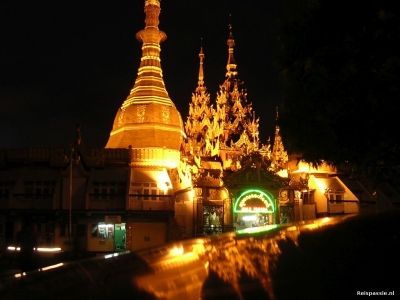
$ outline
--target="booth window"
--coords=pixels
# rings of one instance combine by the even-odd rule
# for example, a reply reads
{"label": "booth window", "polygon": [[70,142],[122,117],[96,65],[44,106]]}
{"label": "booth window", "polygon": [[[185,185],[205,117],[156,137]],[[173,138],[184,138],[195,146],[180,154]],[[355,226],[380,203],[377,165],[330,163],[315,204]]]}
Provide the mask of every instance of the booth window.
{"label": "booth window", "polygon": [[114,234],[114,225],[112,224],[98,223],[100,224],[92,224],[92,237],[103,238],[113,238]]}

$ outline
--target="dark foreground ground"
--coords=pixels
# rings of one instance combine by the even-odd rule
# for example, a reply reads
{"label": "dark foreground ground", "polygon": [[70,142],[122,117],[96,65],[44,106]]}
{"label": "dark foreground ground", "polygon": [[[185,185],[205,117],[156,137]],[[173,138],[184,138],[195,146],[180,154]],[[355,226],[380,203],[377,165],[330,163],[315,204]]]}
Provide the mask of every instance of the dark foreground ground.
{"label": "dark foreground ground", "polygon": [[[387,292],[385,299],[396,299],[400,291],[395,289],[399,286],[398,273],[400,266],[400,211],[367,216],[359,216],[344,218],[323,219],[307,223],[290,224],[282,227],[262,229],[257,232],[239,234],[231,233],[213,238],[188,240],[136,253],[127,252],[109,256],[69,261],[57,268],[39,272],[32,272],[23,277],[3,276],[0,282],[0,299],[7,299],[145,299],[208,299],[274,299],[278,300],[295,299],[358,299],[363,296],[368,297],[368,292],[375,299]],[[16,262],[2,260],[0,264],[10,266],[11,271]]]}
{"label": "dark foreground ground", "polygon": [[[92,258],[96,256],[96,254],[88,253],[74,253],[70,254],[65,252],[52,255],[46,254],[41,256],[37,254],[34,264],[37,269],[48,266],[60,263],[61,262],[77,261],[78,260]],[[18,254],[13,253],[6,250],[0,254],[0,278],[9,276],[10,275],[14,275],[20,272],[20,263],[18,259]]]}

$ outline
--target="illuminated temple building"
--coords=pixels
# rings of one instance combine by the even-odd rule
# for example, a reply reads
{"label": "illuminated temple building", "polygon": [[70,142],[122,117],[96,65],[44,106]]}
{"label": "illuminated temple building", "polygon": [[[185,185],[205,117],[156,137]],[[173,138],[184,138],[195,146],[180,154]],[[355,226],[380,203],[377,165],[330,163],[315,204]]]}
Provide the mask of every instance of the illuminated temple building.
{"label": "illuminated temple building", "polygon": [[358,181],[339,177],[334,168],[327,165],[317,169],[289,159],[276,126],[273,147],[269,141],[264,146],[259,139],[259,119],[255,114],[239,79],[234,56],[235,43],[231,27],[227,41],[228,51],[226,75],[215,100],[211,99],[205,84],[203,49],[200,49],[198,84],[190,100],[187,120],[183,122],[181,115],[168,95],[163,81],[160,56],[161,44],[166,38],[166,34],[158,29],[160,9],[160,0],[145,0],[145,28],[137,33],[136,37],[142,44],[142,55],[136,80],[130,93],[117,112],[106,147],[99,149],[86,148],[78,126],[75,144],[70,148],[20,149],[0,150],[0,250],[13,243],[17,232],[27,218],[33,224],[39,245],[79,251],[109,252],[127,249],[134,250],[162,245],[167,242],[187,238],[219,234],[224,232],[279,223],[306,220],[338,214],[369,212],[392,208],[400,203],[400,196],[388,187],[376,190],[374,195]]}

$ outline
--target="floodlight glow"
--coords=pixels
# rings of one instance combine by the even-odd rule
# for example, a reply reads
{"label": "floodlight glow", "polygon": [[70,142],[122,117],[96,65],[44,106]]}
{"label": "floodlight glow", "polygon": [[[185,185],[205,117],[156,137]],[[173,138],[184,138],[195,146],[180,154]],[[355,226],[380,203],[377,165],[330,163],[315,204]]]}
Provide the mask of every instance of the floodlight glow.
{"label": "floodlight glow", "polygon": [[174,247],[174,248],[170,250],[170,255],[179,256],[177,255],[182,255],[184,252],[184,250],[182,246],[178,247]]}
{"label": "floodlight glow", "polygon": [[237,234],[241,234],[256,233],[264,232],[277,228],[278,226],[277,224],[273,224],[271,225],[255,227],[252,227],[239,230],[236,231]]}
{"label": "floodlight glow", "polygon": [[243,215],[242,220],[247,221],[252,221],[256,220],[256,216],[254,215],[246,215],[248,216],[244,216]]}

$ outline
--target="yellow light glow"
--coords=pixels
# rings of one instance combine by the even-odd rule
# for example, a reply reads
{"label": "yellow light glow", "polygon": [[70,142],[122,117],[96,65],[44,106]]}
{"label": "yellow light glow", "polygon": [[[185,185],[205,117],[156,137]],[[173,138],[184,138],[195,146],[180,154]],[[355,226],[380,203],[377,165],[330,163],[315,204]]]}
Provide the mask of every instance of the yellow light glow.
{"label": "yellow light glow", "polygon": [[307,224],[301,227],[303,228],[313,230],[319,228],[319,224],[315,223],[310,223],[312,224]]}
{"label": "yellow light glow", "polygon": [[163,168],[162,172],[160,172],[157,178],[157,186],[164,191],[164,194],[167,194],[168,189],[172,189],[172,183],[167,172],[165,168]]}
{"label": "yellow light glow", "polygon": [[274,224],[270,225],[255,227],[251,227],[239,230],[237,230],[237,234],[241,234],[252,233],[268,231],[274,229],[278,227],[278,225],[277,224]]}
{"label": "yellow light glow", "polygon": [[296,226],[293,226],[289,227],[285,230],[288,231],[294,231],[298,230],[298,227]]}
{"label": "yellow light glow", "polygon": [[[111,132],[111,135],[117,134],[121,132],[129,130],[131,131],[136,130],[141,130],[139,131],[146,130],[161,130],[173,132],[177,132],[181,135],[181,131],[179,127],[171,125],[156,125],[156,123],[151,124],[147,124],[139,123],[140,124],[126,125],[118,129]],[[168,149],[171,151],[177,151],[174,149]]]}
{"label": "yellow light glow", "polygon": [[[138,76],[140,76],[144,73],[146,72],[153,73],[158,73],[160,75],[162,74],[161,68],[158,66],[143,66],[139,68],[138,72]],[[155,76],[154,79],[161,79],[162,75],[161,77],[159,76]],[[136,82],[141,81],[139,80],[144,78],[141,78]]]}
{"label": "yellow light glow", "polygon": [[[165,94],[166,92],[163,80],[160,76],[150,76],[148,73],[147,75],[143,75],[140,79],[136,81],[136,85],[133,87],[131,91],[135,92],[144,91],[150,91],[154,92],[157,91],[161,93]],[[141,96],[149,98],[155,95],[148,95],[144,94]],[[153,85],[149,85],[148,84],[149,80]],[[158,85],[154,85],[155,83],[158,83]]]}
{"label": "yellow light glow", "polygon": [[189,192],[190,201],[193,201],[194,199],[194,194],[195,196],[194,191],[192,188]]}
{"label": "yellow light glow", "polygon": [[184,253],[184,249],[181,245],[180,247],[174,247],[174,248],[170,250],[170,255],[176,256],[181,255]]}
{"label": "yellow light glow", "polygon": [[106,259],[114,257],[119,256],[119,253],[113,253],[111,254],[105,255],[104,258]]}
{"label": "yellow light glow", "polygon": [[143,43],[142,50],[149,49],[155,49],[159,51],[161,51],[161,46],[159,44],[155,43],[145,43],[144,45]]}
{"label": "yellow light glow", "polygon": [[64,265],[63,263],[60,263],[53,265],[42,268],[41,271],[44,271],[60,267]]}
{"label": "yellow light glow", "polygon": [[316,183],[321,191],[323,191],[327,189],[327,188],[324,183],[319,180],[315,180]]}
{"label": "yellow light glow", "polygon": [[322,223],[326,223],[330,221],[332,219],[328,217],[326,217],[321,220]]}
{"label": "yellow light glow", "polygon": [[[148,76],[143,76],[142,79],[137,81],[139,83],[141,83],[141,81],[147,81],[151,80],[152,82],[157,81],[162,84],[161,85],[161,86],[152,86],[141,84],[143,85],[138,85],[131,89],[131,94],[136,93],[143,90],[148,91],[148,90],[155,91],[162,93],[164,93],[166,92],[162,79],[158,77]],[[141,98],[146,98],[151,99],[155,97],[154,95],[141,95],[140,99]]]}
{"label": "yellow light glow", "polygon": [[14,275],[16,278],[23,277],[21,276],[26,276],[26,273],[24,272],[23,273],[19,273]]}
{"label": "yellow light glow", "polygon": [[[61,248],[57,247],[50,248],[42,247],[37,247],[39,248],[33,249],[39,252],[56,252],[61,251]],[[12,251],[20,251],[20,247],[10,246],[9,247],[8,245],[7,250]]]}
{"label": "yellow light glow", "polygon": [[143,56],[141,59],[141,61],[152,59],[151,60],[161,61],[159,57],[160,56],[149,55],[145,55],[147,56]]}
{"label": "yellow light glow", "polygon": [[61,251],[61,248],[57,247],[51,248],[43,248],[39,247],[38,249],[37,247],[37,251],[44,252],[54,252]]}
{"label": "yellow light glow", "polygon": [[161,97],[153,95],[152,97],[144,97],[134,96],[125,101],[121,107],[121,108],[125,108],[132,104],[148,104],[152,103],[170,106],[172,107],[176,107],[170,104],[173,102],[167,97]]}

